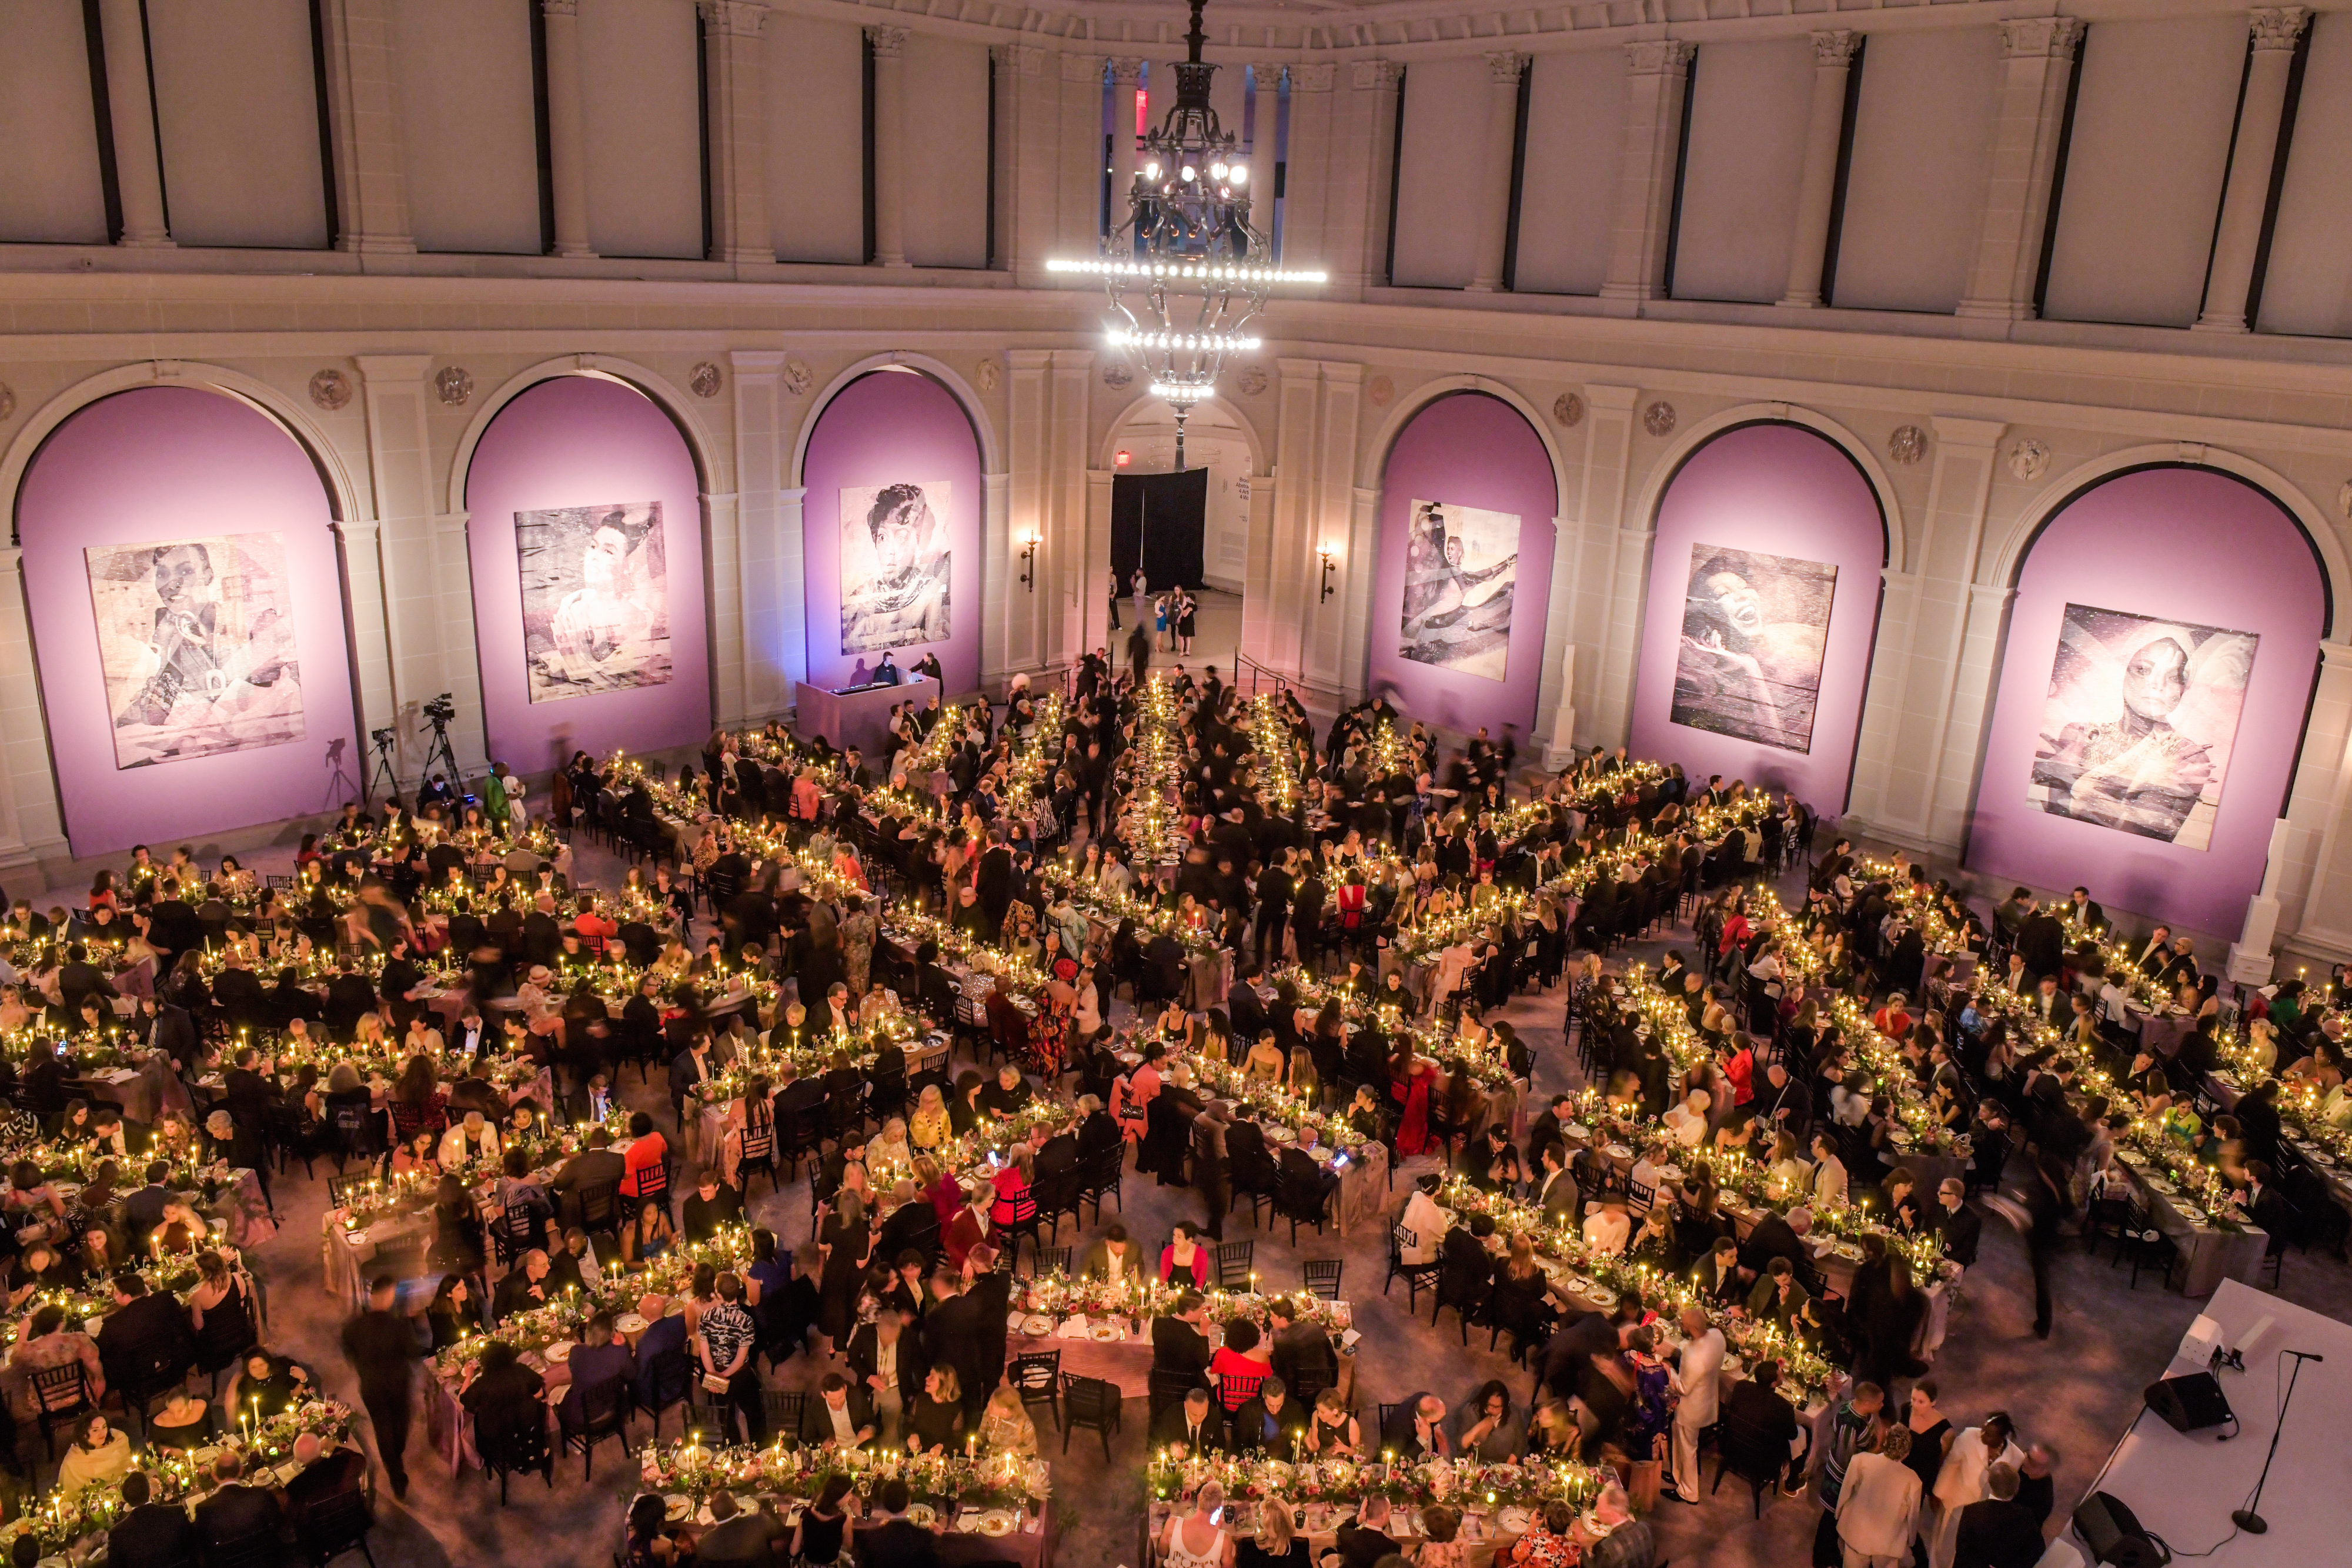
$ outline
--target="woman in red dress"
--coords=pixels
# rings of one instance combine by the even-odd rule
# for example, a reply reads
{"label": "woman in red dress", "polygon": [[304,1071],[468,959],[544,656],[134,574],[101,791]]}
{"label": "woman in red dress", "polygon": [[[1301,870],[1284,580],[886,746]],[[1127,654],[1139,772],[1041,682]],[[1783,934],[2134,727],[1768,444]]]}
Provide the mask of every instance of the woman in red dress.
{"label": "woman in red dress", "polygon": [[1391,1095],[1402,1108],[1394,1145],[1400,1155],[1408,1157],[1424,1153],[1434,1142],[1428,1126],[1432,1082],[1431,1064],[1414,1056],[1409,1044],[1402,1047],[1391,1065]]}

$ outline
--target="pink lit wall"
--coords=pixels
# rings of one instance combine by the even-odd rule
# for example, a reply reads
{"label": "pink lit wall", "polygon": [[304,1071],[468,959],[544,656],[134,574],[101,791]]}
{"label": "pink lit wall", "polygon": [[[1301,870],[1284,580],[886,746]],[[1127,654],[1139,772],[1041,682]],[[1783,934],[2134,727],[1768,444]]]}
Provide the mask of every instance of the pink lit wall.
{"label": "pink lit wall", "polygon": [[[70,844],[77,856],[115,853],[140,841],[162,847],[216,831],[330,810],[357,794],[360,769],[341,574],[329,498],[307,453],[276,423],[244,402],[197,389],[156,387],[119,392],[74,414],[40,448],[17,495],[16,526],[50,744]],[[298,739],[255,749],[118,770],[85,548],[258,532],[282,535],[301,679],[304,734]]]}
{"label": "pink lit wall", "polygon": [[841,651],[841,491],[906,482],[948,481],[951,487],[946,522],[951,546],[949,638],[940,643],[892,649],[900,669],[909,668],[922,651],[937,653],[950,696],[973,692],[980,685],[982,479],[980,448],[969,417],[960,401],[938,382],[919,372],[879,371],[861,377],[837,393],[821,413],[803,456],[804,544],[807,679],[820,687],[844,686],[880,660],[880,650],[845,655]]}
{"label": "pink lit wall", "polygon": [[[1874,491],[1854,464],[1834,443],[1800,425],[1767,423],[1737,427],[1707,442],[1682,464],[1659,502],[1639,653],[1630,747],[1633,756],[1681,763],[1697,785],[1712,775],[1790,791],[1824,816],[1843,811],[1875,627],[1885,535]],[[1735,549],[1832,565],[1838,568],[1810,749],[1801,753],[1670,722],[1686,589],[1695,545]]]}
{"label": "pink lit wall", "polygon": [[[547,771],[576,747],[600,756],[617,748],[641,753],[704,741],[712,727],[702,524],[696,468],[685,438],[661,407],[633,387],[600,377],[562,376],[536,384],[504,405],[476,446],[467,476],[467,536],[485,723],[490,758],[526,776]],[[672,676],[668,684],[533,704],[529,700],[515,522],[516,512],[654,499],[662,503]]]}
{"label": "pink lit wall", "polygon": [[[2084,883],[2109,910],[2131,910],[2204,933],[2236,934],[2262,878],[2272,825],[2282,808],[2302,736],[2326,613],[2323,581],[2310,546],[2290,515],[2260,490],[2213,470],[2175,466],[2138,470],[2095,486],[2056,514],[2032,546],[2017,580],[1967,855],[1968,866],[2001,881],[2056,891]],[[2260,635],[2209,848],[2196,851],[2038,810],[2027,800],[2063,610],[2071,602]]]}
{"label": "pink lit wall", "polygon": [[[1379,518],[1378,557],[1368,637],[1368,685],[1372,690],[1389,689],[1403,716],[1466,733],[1485,726],[1498,738],[1505,725],[1517,726],[1523,739],[1534,730],[1555,553],[1558,488],[1549,453],[1528,423],[1508,403],[1485,393],[1459,392],[1438,399],[1416,413],[1399,434],[1385,464]],[[1398,652],[1413,501],[1418,500],[1516,514],[1520,519],[1518,560],[1505,678],[1499,682],[1405,659]]]}

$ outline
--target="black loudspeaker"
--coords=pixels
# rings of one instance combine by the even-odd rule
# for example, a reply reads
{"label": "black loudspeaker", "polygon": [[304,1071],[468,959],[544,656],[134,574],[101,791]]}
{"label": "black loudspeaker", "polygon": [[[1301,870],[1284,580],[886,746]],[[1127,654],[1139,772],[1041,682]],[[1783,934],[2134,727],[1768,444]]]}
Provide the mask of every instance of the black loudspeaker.
{"label": "black loudspeaker", "polygon": [[2215,1376],[2209,1372],[2165,1379],[2146,1388],[2145,1404],[2177,1430],[2186,1432],[2234,1421],[2234,1416]]}
{"label": "black loudspeaker", "polygon": [[2109,1494],[2100,1490],[2088,1497],[2073,1515],[2074,1527],[2090,1550],[2095,1562],[2114,1568],[2162,1568],[2172,1557],[2163,1544],[2144,1531],[2129,1507]]}

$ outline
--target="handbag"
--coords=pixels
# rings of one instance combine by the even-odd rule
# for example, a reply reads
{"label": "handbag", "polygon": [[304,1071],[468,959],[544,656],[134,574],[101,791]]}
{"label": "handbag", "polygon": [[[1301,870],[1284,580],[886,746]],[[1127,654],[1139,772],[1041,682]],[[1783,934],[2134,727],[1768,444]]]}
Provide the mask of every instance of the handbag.
{"label": "handbag", "polygon": [[702,1385],[706,1392],[715,1395],[722,1395],[728,1392],[731,1385],[731,1380],[725,1375],[706,1373],[701,1379]]}

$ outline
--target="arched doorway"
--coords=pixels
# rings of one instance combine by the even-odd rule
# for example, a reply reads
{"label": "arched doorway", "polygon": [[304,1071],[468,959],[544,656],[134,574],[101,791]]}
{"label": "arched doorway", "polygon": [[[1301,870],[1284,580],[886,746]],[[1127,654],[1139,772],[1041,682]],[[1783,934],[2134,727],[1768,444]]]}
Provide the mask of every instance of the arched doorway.
{"label": "arched doorway", "polygon": [[[1193,593],[1198,604],[1191,661],[1234,670],[1240,645],[1254,485],[1263,468],[1252,434],[1223,402],[1213,399],[1191,408],[1185,420],[1183,469],[1207,472],[1202,546],[1202,581]],[[1137,403],[1114,431],[1111,465],[1114,476],[1113,528],[1130,514],[1120,506],[1118,479],[1177,473],[1175,413],[1164,400],[1151,399]],[[1133,609],[1131,599],[1118,607],[1123,624]]]}
{"label": "arched doorway", "polygon": [[903,671],[925,653],[940,658],[945,692],[961,695],[979,688],[982,634],[982,449],[970,415],[956,394],[932,376],[907,366],[873,370],[839,389],[818,414],[803,453],[804,596],[808,682],[822,687],[860,685],[887,649]]}
{"label": "arched doorway", "polygon": [[1769,421],[1735,426],[1712,436],[1685,457],[1659,497],[1636,674],[1630,746],[1635,755],[1680,763],[1696,781],[1715,774],[1793,792],[1816,811],[1834,816],[1845,809],[1874,637],[1888,535],[1877,492],[1846,449],[1807,425]]}
{"label": "arched doorway", "polygon": [[2086,885],[2109,910],[2130,910],[2202,933],[2234,934],[2262,881],[2273,822],[2281,815],[2302,740],[2327,611],[2326,583],[2310,542],[2290,513],[2253,484],[2210,468],[2161,465],[2124,473],[2093,485],[2057,507],[2021,556],[1964,862],[1970,869],[2044,890]]}
{"label": "arched doorway", "polygon": [[1364,665],[1368,690],[1390,693],[1403,714],[1465,733],[1484,727],[1498,737],[1508,726],[1527,736],[1534,727],[1556,553],[1557,477],[1545,442],[1517,408],[1488,393],[1460,391],[1441,395],[1416,411],[1399,432],[1385,458]]}
{"label": "arched doorway", "polygon": [[67,834],[77,856],[117,852],[129,845],[321,811],[359,794],[362,781],[343,587],[330,499],[311,455],[283,426],[242,398],[187,386],[125,390],[78,411],[55,430],[28,466],[16,512],[41,693]]}
{"label": "arched doorway", "polygon": [[667,413],[635,385],[604,373],[560,375],[526,388],[498,410],[474,447],[466,474],[468,548],[487,742],[491,759],[529,776],[560,765],[571,750],[646,752],[702,742],[712,722],[701,507],[693,453]]}

